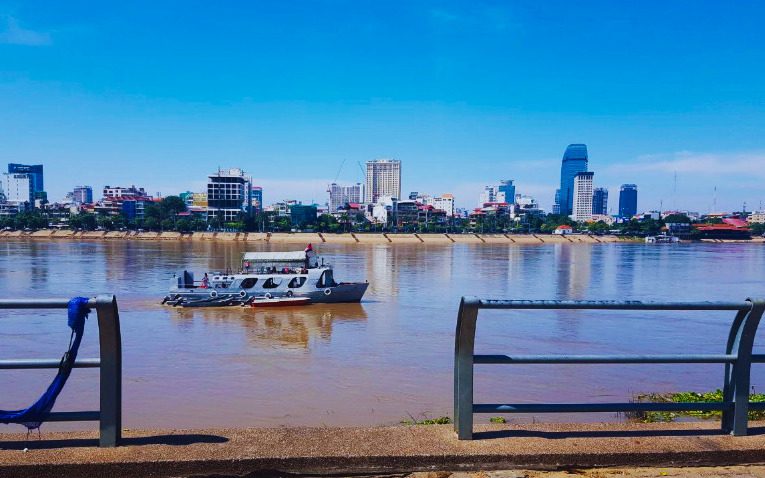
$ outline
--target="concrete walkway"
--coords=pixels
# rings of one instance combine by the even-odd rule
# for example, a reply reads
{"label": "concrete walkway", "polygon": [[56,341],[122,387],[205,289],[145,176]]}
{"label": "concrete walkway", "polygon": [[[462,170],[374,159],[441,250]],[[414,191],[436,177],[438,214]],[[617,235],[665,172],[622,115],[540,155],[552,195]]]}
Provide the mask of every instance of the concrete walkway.
{"label": "concrete walkway", "polygon": [[25,434],[0,434],[0,477],[95,476],[114,477],[243,476],[263,469],[302,474],[315,473],[328,474],[400,473],[441,470],[472,471],[530,468],[557,469],[606,467],[742,465],[765,462],[765,423],[753,423],[752,435],[745,437],[733,437],[719,432],[717,423],[629,424],[587,424],[488,425],[476,427],[475,441],[457,441],[450,426],[429,426],[358,428],[307,428],[126,431],[123,446],[112,449],[97,448],[96,434],[91,432],[43,433],[41,441],[35,436],[26,441]]}

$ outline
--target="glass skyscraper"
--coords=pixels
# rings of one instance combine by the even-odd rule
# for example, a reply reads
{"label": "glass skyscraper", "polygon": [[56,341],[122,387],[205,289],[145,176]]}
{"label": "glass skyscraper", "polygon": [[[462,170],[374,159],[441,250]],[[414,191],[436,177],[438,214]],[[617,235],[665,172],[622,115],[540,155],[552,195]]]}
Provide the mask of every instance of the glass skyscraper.
{"label": "glass skyscraper", "polygon": [[556,205],[559,207],[554,207],[554,211],[557,210],[559,214],[566,215],[571,215],[573,208],[574,184],[574,179],[578,172],[587,172],[588,160],[587,148],[585,144],[570,144],[566,149],[563,156],[561,168],[560,184],[560,188],[556,193]]}
{"label": "glass skyscraper", "polygon": [[593,197],[592,214],[597,215],[608,215],[608,190],[605,188],[595,188],[593,191]]}
{"label": "glass skyscraper", "polygon": [[43,165],[27,165],[15,163],[8,163],[8,174],[27,174],[30,178],[30,187],[33,198],[35,193],[44,192]]}
{"label": "glass skyscraper", "polygon": [[498,192],[503,194],[503,200],[499,202],[509,203],[510,204],[515,203],[515,185],[513,184],[513,180],[502,180],[498,188]]}
{"label": "glass skyscraper", "polygon": [[637,214],[637,186],[634,184],[623,184],[620,189],[619,200],[619,216],[625,218],[630,218]]}

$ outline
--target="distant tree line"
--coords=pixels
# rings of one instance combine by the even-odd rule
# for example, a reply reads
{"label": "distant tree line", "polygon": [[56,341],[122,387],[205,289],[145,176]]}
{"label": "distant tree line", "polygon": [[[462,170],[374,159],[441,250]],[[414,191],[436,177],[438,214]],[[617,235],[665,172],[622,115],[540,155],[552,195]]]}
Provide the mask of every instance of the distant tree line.
{"label": "distant tree line", "polygon": [[[346,213],[335,216],[327,214],[319,215],[313,223],[292,224],[290,217],[279,216],[274,213],[258,212],[251,215],[241,213],[234,221],[226,221],[221,217],[210,217],[195,215],[178,215],[187,211],[184,201],[177,196],[167,196],[157,203],[146,203],[143,218],[138,220],[130,220],[123,214],[92,214],[88,213],[70,214],[47,210],[29,210],[10,216],[0,217],[0,229],[28,230],[44,229],[55,223],[66,224],[69,229],[93,231],[98,229],[110,231],[121,230],[171,231],[186,233],[204,231],[268,232],[286,232],[296,229],[327,233],[360,232],[452,233],[551,233],[561,225],[571,226],[575,231],[593,234],[613,233],[634,236],[657,235],[667,223],[692,223],[691,219],[681,214],[674,214],[659,220],[647,218],[640,220],[634,219],[617,224],[609,225],[602,221],[597,222],[579,223],[564,215],[550,214],[543,216],[531,216],[520,222],[516,222],[507,215],[482,215],[473,219],[452,217],[397,225],[391,220],[384,224],[369,223],[363,213]],[[752,235],[762,235],[765,231],[765,224],[750,224]]]}

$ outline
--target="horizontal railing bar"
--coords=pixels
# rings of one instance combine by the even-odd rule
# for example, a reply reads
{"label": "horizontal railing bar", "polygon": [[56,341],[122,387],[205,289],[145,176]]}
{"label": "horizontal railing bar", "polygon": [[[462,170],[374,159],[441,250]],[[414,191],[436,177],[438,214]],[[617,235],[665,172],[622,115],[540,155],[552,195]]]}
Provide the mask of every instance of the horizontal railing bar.
{"label": "horizontal railing bar", "polygon": [[[15,299],[13,300],[0,300],[0,309],[64,309],[68,307],[69,299]],[[90,299],[87,307],[94,308],[95,306],[95,299]]]}
{"label": "horizontal railing bar", "polygon": [[674,354],[670,355],[521,355],[517,356],[499,355],[474,355],[474,364],[646,364],[669,363],[732,363],[736,361],[736,356],[728,354],[685,355]]}
{"label": "horizontal railing bar", "polygon": [[750,302],[653,302],[631,301],[566,301],[544,300],[504,300],[480,299],[474,302],[480,309],[552,309],[619,310],[690,310],[702,311],[711,310],[750,310],[752,306]]}
{"label": "horizontal railing bar", "polygon": [[51,412],[48,416],[45,421],[57,422],[70,421],[100,421],[100,411],[74,411],[72,412]]}
{"label": "horizontal railing bar", "polygon": [[751,357],[751,361],[754,363],[765,363],[765,354],[753,354]]}
{"label": "horizontal railing bar", "polygon": [[[9,360],[0,360],[0,369],[40,369],[59,368],[61,361],[60,359],[11,359]],[[96,358],[87,358],[78,360],[73,364],[73,368],[96,368],[100,366],[100,359]]]}
{"label": "horizontal railing bar", "polygon": [[749,409],[752,410],[765,410],[765,402],[749,402]]}
{"label": "horizontal railing bar", "polygon": [[473,413],[562,413],[585,412],[613,412],[666,411],[716,411],[733,410],[733,402],[720,402],[692,403],[688,402],[672,403],[642,402],[644,403],[611,403],[553,404],[473,404]]}

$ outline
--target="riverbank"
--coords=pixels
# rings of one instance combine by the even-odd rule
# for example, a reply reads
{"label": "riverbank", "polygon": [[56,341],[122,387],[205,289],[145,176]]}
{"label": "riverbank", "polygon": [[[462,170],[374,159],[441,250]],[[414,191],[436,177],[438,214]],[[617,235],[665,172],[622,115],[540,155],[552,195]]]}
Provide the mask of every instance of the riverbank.
{"label": "riverbank", "polygon": [[[95,231],[46,230],[30,231],[0,231],[0,239],[67,240],[129,240],[152,241],[203,241],[302,244],[312,243],[345,244],[439,244],[443,245],[456,244],[502,244],[513,245],[570,244],[586,244],[642,242],[642,238],[607,235],[598,236],[583,234],[562,235],[544,234],[428,234],[406,233],[260,233],[208,232],[181,233],[177,232]],[[703,240],[699,242],[720,243],[765,243],[765,238],[758,237],[747,241],[725,240]]]}
{"label": "riverbank", "polygon": [[735,437],[720,432],[718,423],[626,424],[575,424],[483,425],[476,428],[476,441],[457,441],[451,425],[356,428],[266,428],[187,430],[132,430],[124,432],[123,447],[98,449],[95,432],[43,433],[40,440],[21,434],[0,434],[0,476],[27,477],[68,476],[72,477],[111,476],[117,477],[244,476],[283,476],[287,473],[332,475],[403,474],[421,471],[459,470],[472,472],[520,469],[566,470],[599,467],[716,466],[745,465],[765,462],[765,437],[761,423],[752,423],[751,436]]}

